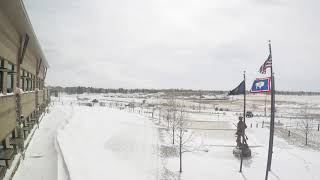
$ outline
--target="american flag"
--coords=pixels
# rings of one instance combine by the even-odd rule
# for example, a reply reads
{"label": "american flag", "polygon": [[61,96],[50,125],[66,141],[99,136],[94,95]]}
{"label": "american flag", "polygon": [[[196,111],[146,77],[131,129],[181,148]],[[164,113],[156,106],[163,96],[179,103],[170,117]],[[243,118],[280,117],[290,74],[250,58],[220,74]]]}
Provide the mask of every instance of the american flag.
{"label": "american flag", "polygon": [[266,74],[266,72],[267,68],[271,68],[272,66],[272,57],[270,54],[267,59],[261,67],[260,66],[259,72],[262,74]]}

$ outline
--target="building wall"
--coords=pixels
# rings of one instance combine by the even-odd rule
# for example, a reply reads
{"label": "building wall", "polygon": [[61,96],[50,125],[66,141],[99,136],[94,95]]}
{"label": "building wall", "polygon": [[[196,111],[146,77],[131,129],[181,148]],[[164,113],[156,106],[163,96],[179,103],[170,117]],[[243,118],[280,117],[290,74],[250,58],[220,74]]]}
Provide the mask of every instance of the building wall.
{"label": "building wall", "polygon": [[[18,49],[17,38],[18,40],[18,34],[11,25],[1,11],[0,14],[0,56],[8,61],[5,61],[4,66],[7,67],[8,62],[13,63],[11,64],[16,64],[17,55]],[[16,107],[15,96],[11,95],[12,96],[0,96],[0,140],[4,139],[11,131],[15,129],[16,123]],[[7,87],[7,72],[4,72],[3,87],[5,90]],[[16,76],[13,77],[16,79]]]}
{"label": "building wall", "polygon": [[12,26],[4,14],[0,11],[0,56],[1,56],[6,59],[10,62],[14,64],[16,64],[19,47],[19,36],[18,34]]}
{"label": "building wall", "polygon": [[34,92],[30,92],[30,93],[21,94],[21,102],[22,110],[22,114],[24,117],[28,117],[35,109],[36,108],[35,103],[35,94]]}
{"label": "building wall", "polygon": [[[13,89],[15,89],[17,84],[18,79],[20,83],[20,74],[17,74],[17,65],[18,57],[20,53],[21,49],[21,40],[25,33],[21,32],[21,30],[16,29],[13,22],[9,21],[9,19],[13,21],[21,21],[21,19],[17,19],[14,15],[14,18],[9,18],[7,18],[11,16],[10,12],[1,11],[0,7],[0,57],[4,59],[4,66],[7,67],[8,63],[13,64],[15,73],[13,79]],[[15,129],[16,125],[16,96],[11,94],[9,96],[6,91],[7,87],[7,77],[8,73],[3,70],[3,87],[4,91],[2,94],[0,91],[0,142],[11,132]],[[21,63],[20,71],[24,70],[33,75],[33,77],[38,77],[39,80],[43,81],[45,77],[45,64],[42,62],[37,76],[37,69],[41,58],[39,54],[35,53],[30,46],[31,40],[34,46],[36,39],[30,39],[26,51],[22,65]],[[21,94],[21,112],[24,117],[28,117],[31,113],[37,110],[36,105],[36,95],[35,90],[40,88],[38,95],[39,105],[45,103],[43,100],[43,92],[36,81],[33,88],[28,90]],[[20,84],[20,88],[23,89],[22,84]],[[11,3],[9,0],[5,3]],[[30,36],[31,37],[35,37],[34,35]],[[3,4],[0,2],[0,6]]]}
{"label": "building wall", "polygon": [[0,140],[4,139],[15,127],[16,125],[16,111],[15,106],[16,104],[15,100],[15,96],[11,95],[12,96],[4,96],[0,98]]}
{"label": "building wall", "polygon": [[43,104],[43,91],[41,90],[39,90],[38,95],[38,99],[39,105]]}
{"label": "building wall", "polygon": [[[9,62],[15,65],[17,64],[17,61],[19,52],[19,48],[21,45],[21,41],[18,33],[17,32],[8,20],[6,16],[0,11],[0,56],[4,58]],[[36,74],[37,62],[41,58],[37,58],[35,54],[29,49],[31,48],[27,48],[21,68],[35,75]],[[44,79],[44,73],[45,69],[43,63],[42,64],[41,68],[40,66],[39,77],[40,79]]]}

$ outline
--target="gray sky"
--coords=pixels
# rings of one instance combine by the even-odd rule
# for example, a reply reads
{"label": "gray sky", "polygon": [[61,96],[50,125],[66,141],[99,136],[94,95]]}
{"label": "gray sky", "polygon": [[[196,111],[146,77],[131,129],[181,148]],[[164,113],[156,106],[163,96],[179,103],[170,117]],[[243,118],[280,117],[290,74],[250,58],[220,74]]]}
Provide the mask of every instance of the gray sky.
{"label": "gray sky", "polygon": [[267,40],[271,39],[272,43],[274,70],[276,77],[276,88],[282,90],[303,90],[320,91],[320,34],[320,1],[316,0],[114,0],[24,0],[29,15],[51,67],[48,71],[47,84],[51,85],[72,86],[87,86],[111,88],[180,88],[228,90],[234,88],[242,79],[243,70],[247,71],[248,80],[247,85],[251,87],[251,81],[257,77],[261,77],[257,71],[268,56]]}

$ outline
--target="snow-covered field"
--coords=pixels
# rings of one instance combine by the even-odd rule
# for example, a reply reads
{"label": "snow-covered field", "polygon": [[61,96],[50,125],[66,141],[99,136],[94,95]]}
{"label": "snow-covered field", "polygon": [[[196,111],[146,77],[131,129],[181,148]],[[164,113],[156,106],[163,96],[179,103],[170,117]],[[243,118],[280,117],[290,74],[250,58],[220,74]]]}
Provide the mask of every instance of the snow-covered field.
{"label": "snow-covered field", "polygon": [[145,117],[130,113],[122,112],[118,110],[100,107],[91,107],[75,106],[74,109],[76,112],[64,129],[58,133],[58,140],[69,170],[71,179],[85,180],[90,179],[155,179],[157,178],[160,161],[158,155],[158,133],[152,122]]}
{"label": "snow-covered field", "polygon": [[[247,119],[247,134],[252,152],[252,158],[244,160],[243,172],[239,173],[240,160],[232,154],[235,143],[235,124],[241,108],[241,97],[235,97],[231,100],[224,102],[202,105],[203,109],[199,112],[193,108],[198,106],[197,102],[189,101],[184,102],[190,109],[188,113],[188,119],[190,126],[188,131],[195,134],[189,146],[194,146],[193,151],[183,153],[182,163],[183,173],[179,174],[179,157],[176,151],[176,145],[172,145],[170,131],[167,130],[166,123],[158,109],[153,109],[167,100],[151,97],[123,96],[119,97],[98,94],[94,95],[83,94],[80,98],[88,97],[87,103],[96,98],[99,102],[106,102],[106,106],[99,106],[98,102],[91,106],[86,106],[73,95],[64,95],[54,100],[52,110],[44,119],[36,133],[26,153],[26,157],[13,179],[56,179],[63,180],[120,179],[145,180],[160,179],[207,180],[211,179],[250,180],[264,179],[266,171],[267,152],[269,133],[268,125],[269,117],[256,117]],[[273,152],[272,170],[269,176],[270,180],[286,179],[295,180],[320,180],[320,150],[316,145],[305,146],[302,140],[285,135],[289,131],[295,132],[301,131],[301,126],[295,125],[300,122],[300,118],[294,118],[298,113],[295,109],[302,110],[306,105],[310,107],[313,115],[319,113],[318,109],[320,102],[319,97],[279,96],[278,108],[283,117],[278,117],[276,121],[278,122]],[[249,97],[248,106],[257,110],[253,113],[263,114],[265,96]],[[315,126],[310,136],[311,144],[317,144],[320,135]],[[214,111],[215,107],[228,107],[230,111]],[[124,105],[132,102],[136,104],[134,109]],[[148,106],[145,104],[155,104],[157,106]],[[320,119],[314,119],[315,125]],[[144,99],[147,103],[142,105]],[[154,116],[150,115],[154,110]]]}

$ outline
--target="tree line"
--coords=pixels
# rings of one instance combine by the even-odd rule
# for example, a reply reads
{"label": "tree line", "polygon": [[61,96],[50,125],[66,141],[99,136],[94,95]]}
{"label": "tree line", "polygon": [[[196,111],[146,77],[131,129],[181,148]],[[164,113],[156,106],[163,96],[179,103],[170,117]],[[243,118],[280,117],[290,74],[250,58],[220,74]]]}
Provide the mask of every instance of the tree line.
{"label": "tree line", "polygon": [[[163,93],[167,94],[173,91],[175,91],[178,95],[185,96],[204,94],[225,95],[230,91],[218,90],[204,90],[182,89],[151,89],[137,88],[133,89],[119,88],[103,88],[87,87],[81,86],[69,87],[53,86],[49,86],[50,91],[56,91],[65,93],[69,94],[73,94],[94,93],[122,93],[126,94],[139,93],[145,93],[149,94],[156,93]],[[302,91],[276,91],[276,94],[281,95],[294,95],[319,96],[320,92]]]}
{"label": "tree line", "polygon": [[215,94],[225,94],[227,91],[204,90],[181,89],[151,89],[137,88],[133,89],[117,88],[103,88],[85,87],[81,86],[71,87],[51,86],[47,87],[52,91],[56,91],[65,93],[69,94],[73,94],[94,93],[122,93],[126,94],[137,93],[145,93],[149,94],[156,93],[162,93],[160,92],[167,94],[173,91],[174,91],[180,95],[192,95],[197,94],[201,91],[202,94],[210,94],[214,93]]}

